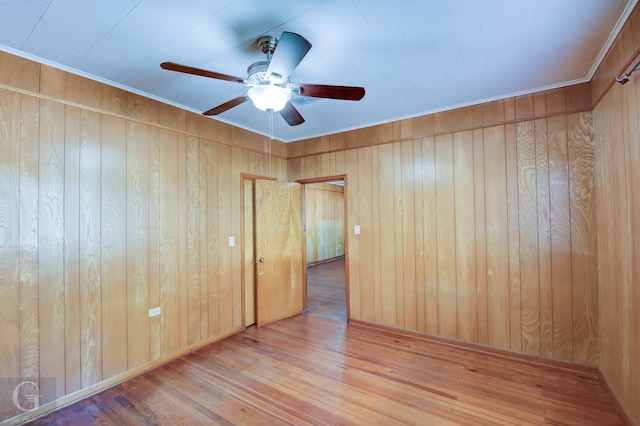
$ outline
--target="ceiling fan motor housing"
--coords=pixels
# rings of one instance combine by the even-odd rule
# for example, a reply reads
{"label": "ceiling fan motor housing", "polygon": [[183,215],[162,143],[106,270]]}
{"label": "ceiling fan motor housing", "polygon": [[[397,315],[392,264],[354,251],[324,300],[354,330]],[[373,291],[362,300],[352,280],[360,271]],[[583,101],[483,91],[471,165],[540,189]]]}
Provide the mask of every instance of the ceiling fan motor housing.
{"label": "ceiling fan motor housing", "polygon": [[252,64],[247,68],[247,80],[255,85],[266,84],[285,85],[288,81],[283,81],[282,76],[273,73],[268,76],[267,72],[273,55],[278,44],[278,39],[272,36],[263,36],[257,39],[259,50],[267,56],[266,61],[259,61]]}
{"label": "ceiling fan motor housing", "polygon": [[257,43],[261,52],[267,55],[269,60],[271,55],[275,52],[276,47],[278,43],[278,39],[272,36],[262,36],[257,39]]}

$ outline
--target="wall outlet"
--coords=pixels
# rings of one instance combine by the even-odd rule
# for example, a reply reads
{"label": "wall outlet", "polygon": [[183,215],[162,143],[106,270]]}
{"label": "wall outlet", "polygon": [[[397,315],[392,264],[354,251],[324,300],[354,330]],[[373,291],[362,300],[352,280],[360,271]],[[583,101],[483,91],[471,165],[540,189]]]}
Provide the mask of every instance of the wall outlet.
{"label": "wall outlet", "polygon": [[228,239],[229,243],[228,242],[229,246],[230,247],[234,247],[235,245],[235,237],[233,236],[229,236],[229,241]]}
{"label": "wall outlet", "polygon": [[156,307],[156,308],[149,309],[148,313],[149,317],[153,317],[157,316],[161,314],[161,309],[160,307]]}
{"label": "wall outlet", "polygon": [[356,235],[360,235],[360,225],[354,225],[354,234]]}

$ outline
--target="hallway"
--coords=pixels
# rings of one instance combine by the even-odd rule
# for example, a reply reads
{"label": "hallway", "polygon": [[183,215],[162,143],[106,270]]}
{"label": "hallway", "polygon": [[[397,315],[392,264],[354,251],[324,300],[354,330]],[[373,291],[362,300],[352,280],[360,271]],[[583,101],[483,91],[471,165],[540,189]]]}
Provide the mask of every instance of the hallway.
{"label": "hallway", "polygon": [[317,315],[335,319],[346,322],[346,290],[345,257],[328,262],[318,264],[308,267],[307,272],[308,304],[307,313],[313,315]]}

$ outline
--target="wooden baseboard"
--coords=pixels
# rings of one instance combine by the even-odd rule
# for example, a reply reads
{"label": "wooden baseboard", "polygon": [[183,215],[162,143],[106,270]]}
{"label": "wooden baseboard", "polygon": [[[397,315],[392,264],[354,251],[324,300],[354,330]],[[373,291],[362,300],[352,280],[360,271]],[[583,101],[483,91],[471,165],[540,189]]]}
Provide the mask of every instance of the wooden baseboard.
{"label": "wooden baseboard", "polygon": [[236,334],[244,330],[244,327],[238,327],[229,331],[211,337],[195,344],[189,346],[181,350],[125,372],[80,390],[64,396],[54,401],[42,405],[36,409],[28,411],[8,419],[0,420],[0,424],[13,425],[17,425],[27,421],[36,419],[86,398],[157,368],[214,343]]}
{"label": "wooden baseboard", "polygon": [[523,353],[465,341],[435,335],[423,332],[387,326],[360,320],[351,319],[350,324],[352,326],[370,328],[389,333],[416,338],[434,343],[458,348],[462,350],[471,351],[497,356],[514,360],[518,360],[526,363],[583,373],[590,374],[597,376],[601,374],[600,370],[596,367],[563,361],[545,358]]}
{"label": "wooden baseboard", "polygon": [[620,400],[611,386],[604,373],[599,369],[599,374],[600,382],[610,396],[617,408],[623,418],[625,425],[630,426],[635,426],[635,424],[632,420],[630,415],[625,409]]}

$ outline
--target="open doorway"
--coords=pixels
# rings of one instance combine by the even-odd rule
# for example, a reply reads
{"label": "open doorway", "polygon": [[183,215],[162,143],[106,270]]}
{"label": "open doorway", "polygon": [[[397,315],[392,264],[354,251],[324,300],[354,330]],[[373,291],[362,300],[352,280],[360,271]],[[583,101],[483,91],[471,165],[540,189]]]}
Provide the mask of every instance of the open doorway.
{"label": "open doorway", "polygon": [[306,297],[305,310],[308,314],[328,317],[345,322],[349,321],[346,246],[346,213],[345,176],[335,176],[307,181],[299,181],[304,185],[303,198],[303,229],[305,244]]}

